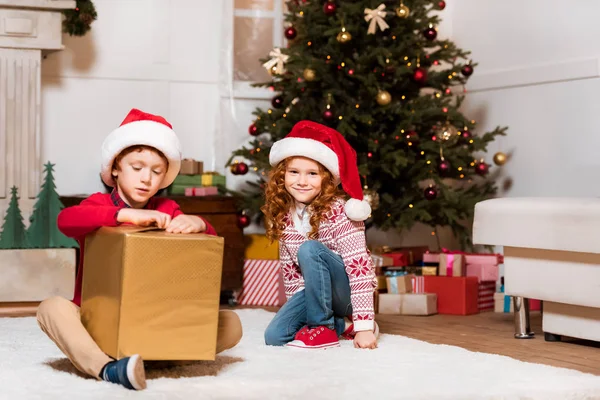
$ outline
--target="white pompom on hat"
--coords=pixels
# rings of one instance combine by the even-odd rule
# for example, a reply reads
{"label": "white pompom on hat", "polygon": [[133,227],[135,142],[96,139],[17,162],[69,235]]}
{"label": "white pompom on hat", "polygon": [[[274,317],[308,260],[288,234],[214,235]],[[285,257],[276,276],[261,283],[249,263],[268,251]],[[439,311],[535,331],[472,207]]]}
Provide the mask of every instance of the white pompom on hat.
{"label": "white pompom on hat", "polygon": [[310,121],[300,121],[293,127],[291,132],[284,138],[274,143],[270,151],[269,158],[270,163],[273,167],[288,157],[301,156],[317,161],[330,171],[335,178],[337,183],[341,183],[343,189],[351,198],[346,202],[345,211],[349,219],[357,221],[364,221],[371,215],[371,207],[363,198],[362,188],[358,169],[356,152],[339,132],[326,126]]}
{"label": "white pompom on hat", "polygon": [[145,145],[156,149],[164,154],[168,161],[168,168],[160,188],[165,188],[171,184],[180,171],[181,163],[181,148],[180,143],[170,123],[160,116],[146,113],[137,109],[132,109],[117,129],[111,132],[104,141],[102,147],[102,154],[101,177],[104,183],[113,188],[116,184],[112,175],[112,169],[115,158],[125,149],[132,146]]}

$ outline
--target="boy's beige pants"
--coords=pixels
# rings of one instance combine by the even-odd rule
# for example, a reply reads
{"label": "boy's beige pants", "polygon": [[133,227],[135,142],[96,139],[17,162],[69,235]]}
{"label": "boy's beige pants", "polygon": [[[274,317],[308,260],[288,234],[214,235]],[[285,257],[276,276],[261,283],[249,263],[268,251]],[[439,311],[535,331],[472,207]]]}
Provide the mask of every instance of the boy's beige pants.
{"label": "boy's beige pants", "polygon": [[[82,372],[99,379],[100,372],[104,365],[112,360],[96,344],[83,325],[80,318],[80,308],[72,302],[62,297],[53,297],[41,302],[37,312],[37,320],[41,328],[56,344],[59,348],[70,360],[77,369]],[[242,327],[239,318],[235,312],[223,310],[219,314],[219,320],[216,352],[219,353],[236,345],[242,337]]]}

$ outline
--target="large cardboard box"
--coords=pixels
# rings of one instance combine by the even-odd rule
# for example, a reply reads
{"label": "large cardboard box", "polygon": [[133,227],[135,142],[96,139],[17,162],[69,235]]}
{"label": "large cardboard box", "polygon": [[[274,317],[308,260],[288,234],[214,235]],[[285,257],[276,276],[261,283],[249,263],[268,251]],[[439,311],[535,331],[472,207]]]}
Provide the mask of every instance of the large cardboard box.
{"label": "large cardboard box", "polygon": [[84,272],[82,292],[82,322],[101,349],[110,356],[117,359],[139,353],[146,360],[215,360],[224,238],[201,234],[170,234],[160,230],[135,227],[104,227],[87,237],[85,244]]}

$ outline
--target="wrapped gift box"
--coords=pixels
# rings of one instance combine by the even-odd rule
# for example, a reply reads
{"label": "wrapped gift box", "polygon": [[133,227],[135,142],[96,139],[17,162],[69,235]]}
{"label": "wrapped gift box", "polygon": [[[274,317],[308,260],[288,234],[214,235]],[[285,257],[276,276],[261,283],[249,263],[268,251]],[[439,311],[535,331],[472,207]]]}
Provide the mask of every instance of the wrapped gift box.
{"label": "wrapped gift box", "polygon": [[245,259],[252,259],[275,260],[279,260],[279,242],[275,241],[271,242],[264,234],[250,234],[244,235],[245,251]]}
{"label": "wrapped gift box", "polygon": [[449,254],[441,253],[439,259],[439,263],[438,276],[447,276],[460,277],[466,275],[465,256],[461,254]]}
{"label": "wrapped gift box", "polygon": [[223,188],[226,184],[226,177],[223,175],[221,175],[216,172],[207,172],[201,175],[201,185],[204,186],[223,186]]}
{"label": "wrapped gift box", "polygon": [[194,175],[177,175],[174,180],[173,183],[174,186],[187,187],[197,187],[202,186],[202,175],[198,174]]}
{"label": "wrapped gift box", "polygon": [[454,277],[432,276],[416,276],[413,280],[413,291],[416,293],[436,293],[438,301],[438,314],[463,315],[477,314],[479,310],[478,303],[478,293],[479,289],[476,277]]}
{"label": "wrapped gift box", "polygon": [[392,266],[394,265],[393,260],[394,259],[385,255],[377,254],[371,254],[371,257],[373,261],[374,266],[377,267],[383,267]]}
{"label": "wrapped gift box", "polygon": [[431,315],[437,313],[437,298],[435,294],[429,293],[418,294],[410,293],[404,294],[379,294],[379,306],[378,313],[383,314],[420,315]]}
{"label": "wrapped gift box", "polygon": [[103,227],[86,237],[82,294],[81,317],[82,323],[103,352],[116,359],[139,354],[146,360],[215,360],[222,269],[224,238],[202,234],[171,234],[157,229],[126,226],[116,227]]}
{"label": "wrapped gift box", "polygon": [[184,189],[184,192],[185,196],[191,197],[198,196],[205,196],[218,195],[218,188],[214,186],[210,186],[212,187],[188,187]]}
{"label": "wrapped gift box", "polygon": [[393,266],[407,266],[415,264],[423,259],[423,254],[428,250],[428,246],[401,247],[393,248],[386,246],[375,246],[372,253],[384,255],[393,259]]}
{"label": "wrapped gift box", "polygon": [[478,283],[478,304],[479,312],[483,312],[492,311],[495,309],[495,302],[494,295],[496,291],[496,281],[483,281]]}
{"label": "wrapped gift box", "polygon": [[440,255],[439,253],[433,253],[427,252],[423,254],[423,262],[427,264],[428,263],[439,265]]}
{"label": "wrapped gift box", "polygon": [[239,305],[268,306],[282,306],[286,300],[282,274],[280,269],[279,260],[268,260],[246,259],[243,268],[243,285],[241,293],[238,299]]}
{"label": "wrapped gift box", "polygon": [[383,291],[387,290],[387,278],[384,276],[377,276],[377,290],[379,291]]}
{"label": "wrapped gift box", "polygon": [[386,277],[386,284],[387,292],[393,294],[397,294],[412,293],[412,285],[411,281],[412,277],[411,275],[402,275],[404,276]]}
{"label": "wrapped gift box", "polygon": [[186,158],[181,161],[181,166],[179,174],[182,175],[201,175],[203,172],[203,162],[194,160],[193,159]]}
{"label": "wrapped gift box", "polygon": [[466,269],[466,276],[473,276],[477,277],[479,282],[492,281],[497,281],[499,276],[499,266],[491,264],[467,264]]}
{"label": "wrapped gift box", "polygon": [[503,256],[499,254],[472,253],[466,253],[465,256],[467,264],[490,265],[497,265],[503,263]]}

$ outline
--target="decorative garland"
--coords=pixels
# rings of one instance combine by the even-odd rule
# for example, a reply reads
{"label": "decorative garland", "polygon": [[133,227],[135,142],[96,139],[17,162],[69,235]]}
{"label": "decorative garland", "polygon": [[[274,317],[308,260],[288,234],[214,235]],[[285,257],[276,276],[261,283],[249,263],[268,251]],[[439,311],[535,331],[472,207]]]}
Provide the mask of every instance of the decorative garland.
{"label": "decorative garland", "polygon": [[97,19],[97,14],[93,2],[90,0],[76,0],[76,9],[70,9],[63,11],[65,18],[63,22],[63,32],[67,33],[71,36],[84,36],[91,28],[91,23]]}

